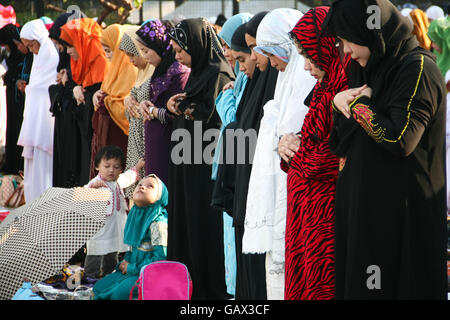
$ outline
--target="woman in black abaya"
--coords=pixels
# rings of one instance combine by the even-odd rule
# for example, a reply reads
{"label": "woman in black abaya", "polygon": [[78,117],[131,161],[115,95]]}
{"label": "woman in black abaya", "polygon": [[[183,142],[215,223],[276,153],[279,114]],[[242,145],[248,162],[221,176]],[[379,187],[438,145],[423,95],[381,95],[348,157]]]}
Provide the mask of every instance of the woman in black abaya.
{"label": "woman in black abaya", "polygon": [[[210,178],[213,155],[209,141],[203,141],[203,134],[209,129],[214,129],[217,134],[221,124],[220,119],[215,109],[214,101],[223,86],[234,79],[233,71],[225,59],[221,46],[213,29],[204,18],[182,20],[170,33],[177,60],[192,69],[183,94],[176,95],[169,99],[166,108],[176,116],[173,121],[173,131],[189,133],[189,137],[182,136],[181,141],[172,141],[171,162],[169,166],[169,203],[168,207],[169,223],[168,258],[185,263],[190,271],[194,287],[192,299],[227,299],[225,279],[223,244],[223,224],[221,211],[210,207],[213,183]],[[180,145],[185,146],[180,154]],[[183,139],[189,139],[188,143]]]}
{"label": "woman in black abaya", "polygon": [[343,0],[334,2],[326,22],[330,32],[341,40],[340,46],[360,65],[359,71],[351,70],[349,76],[349,89],[334,96],[335,119],[330,142],[332,150],[341,158],[336,194],[336,240],[335,244],[336,264],[336,299],[446,299],[447,284],[446,265],[446,201],[445,160],[445,85],[433,55],[420,48],[411,34],[412,28],[408,22],[388,0]]}
{"label": "woman in black abaya", "polygon": [[66,49],[60,39],[61,27],[67,22],[72,13],[65,13],[58,17],[49,31],[49,36],[57,46],[59,53],[60,61],[57,70],[59,74],[57,80],[58,84],[53,85],[49,87],[49,91],[51,103],[51,111],[55,119],[53,161],[53,186],[56,187],[68,188],[75,187],[80,185],[79,175],[80,169],[80,165],[78,158],[80,151],[80,134],[77,125],[74,113],[77,106],[76,101],[73,97],[73,89],[76,85],[71,76],[70,59]]}

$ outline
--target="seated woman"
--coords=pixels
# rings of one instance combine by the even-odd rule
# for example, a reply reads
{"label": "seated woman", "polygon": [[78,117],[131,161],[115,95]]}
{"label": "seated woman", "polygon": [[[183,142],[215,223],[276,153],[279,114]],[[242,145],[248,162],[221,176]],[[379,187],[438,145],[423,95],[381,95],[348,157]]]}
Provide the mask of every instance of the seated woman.
{"label": "seated woman", "polygon": [[[167,245],[167,213],[165,209],[168,202],[168,191],[164,183],[155,175],[151,174],[140,181],[133,194],[134,207],[129,212],[124,232],[124,243],[130,246],[131,250],[125,254],[123,259],[116,267],[115,271],[98,281],[93,289],[95,300],[128,300],[131,289],[138,278],[142,267],[152,262],[166,259]],[[137,299],[137,289],[132,296]]]}

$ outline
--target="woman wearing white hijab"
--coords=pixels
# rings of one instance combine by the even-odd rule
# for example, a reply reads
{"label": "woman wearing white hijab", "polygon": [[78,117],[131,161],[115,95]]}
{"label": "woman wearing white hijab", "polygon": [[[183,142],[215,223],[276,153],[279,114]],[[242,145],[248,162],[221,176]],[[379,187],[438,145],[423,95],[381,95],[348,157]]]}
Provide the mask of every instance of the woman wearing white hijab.
{"label": "woman wearing white hijab", "polygon": [[50,107],[49,86],[56,83],[57,67],[59,60],[59,56],[56,48],[48,36],[49,34],[42,20],[36,19],[25,24],[22,29],[20,35],[22,41],[34,55],[33,65],[31,70],[30,79],[25,91],[26,95],[23,121],[18,141],[18,144],[24,147],[22,155],[24,158],[24,184],[25,200],[28,203],[40,196],[41,193],[52,186],[53,168],[53,141],[54,119],[49,110]]}
{"label": "woman wearing white hijab", "polygon": [[273,67],[277,68],[280,72],[278,77],[273,100],[267,102],[264,108],[264,115],[261,121],[249,185],[243,242],[243,253],[266,253],[266,267],[267,299],[284,300],[285,227],[286,223],[287,201],[287,174],[280,169],[280,158],[277,152],[277,145],[283,134],[300,131],[306,114],[308,110],[304,104],[304,100],[313,88],[316,81],[309,73],[304,70],[304,60],[298,53],[288,33],[292,30],[303,14],[298,10],[283,8],[270,11],[262,20],[257,30],[255,51],[268,56]]}

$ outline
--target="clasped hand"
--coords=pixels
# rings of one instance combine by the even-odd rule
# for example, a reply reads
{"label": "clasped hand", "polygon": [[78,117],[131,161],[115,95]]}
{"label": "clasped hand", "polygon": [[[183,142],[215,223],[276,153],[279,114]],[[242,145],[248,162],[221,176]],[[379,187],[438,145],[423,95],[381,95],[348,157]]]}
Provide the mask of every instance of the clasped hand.
{"label": "clasped hand", "polygon": [[340,92],[334,97],[333,102],[335,106],[346,118],[350,118],[351,114],[349,104],[354,101],[357,97],[362,96],[367,96],[370,98],[372,94],[372,89],[366,85],[361,86],[363,87],[348,89],[344,91]]}
{"label": "clasped hand", "polygon": [[287,163],[291,162],[290,161],[294,156],[298,150],[300,146],[300,137],[297,135],[293,133],[289,133],[284,135],[283,135],[280,140],[278,146],[278,152],[281,158]]}

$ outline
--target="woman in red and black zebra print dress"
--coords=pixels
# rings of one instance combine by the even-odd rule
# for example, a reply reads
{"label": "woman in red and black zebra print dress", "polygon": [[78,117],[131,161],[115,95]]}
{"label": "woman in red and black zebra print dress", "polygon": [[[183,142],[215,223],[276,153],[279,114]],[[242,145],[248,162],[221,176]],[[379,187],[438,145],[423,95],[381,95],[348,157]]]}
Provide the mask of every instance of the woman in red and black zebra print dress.
{"label": "woman in red and black zebra print dress", "polygon": [[[296,45],[298,50],[305,58],[305,67],[318,81],[304,104],[310,107],[299,135],[291,134],[280,139],[279,152],[283,159],[281,166],[288,174],[288,199],[285,242],[286,240],[285,267],[285,300],[334,299],[334,212],[335,186],[338,173],[338,158],[331,153],[328,142],[333,123],[332,114],[332,100],[335,94],[348,86],[344,70],[344,64],[341,59],[333,37],[321,37],[321,27],[329,8],[325,7],[317,7],[304,14],[290,34]],[[294,152],[284,151],[286,141],[292,141],[296,147]]]}

